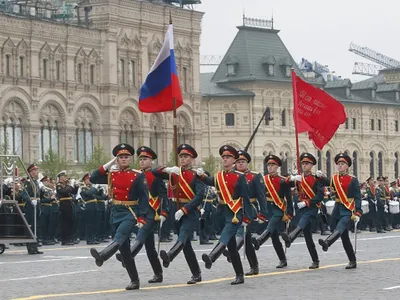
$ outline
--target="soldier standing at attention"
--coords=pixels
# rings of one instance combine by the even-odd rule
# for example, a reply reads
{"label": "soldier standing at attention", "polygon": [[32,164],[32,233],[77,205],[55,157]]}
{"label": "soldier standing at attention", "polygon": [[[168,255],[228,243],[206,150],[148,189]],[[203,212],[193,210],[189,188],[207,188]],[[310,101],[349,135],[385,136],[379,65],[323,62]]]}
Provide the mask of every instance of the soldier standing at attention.
{"label": "soldier standing at attention", "polygon": [[[130,169],[131,158],[134,153],[133,147],[127,144],[119,144],[113,148],[113,155],[116,157],[91,174],[90,181],[95,184],[104,184],[108,183],[110,196],[113,200],[112,217],[111,221],[115,234],[111,243],[99,253],[95,248],[90,248],[90,253],[95,259],[96,265],[100,267],[119,250],[121,254],[123,263],[126,267],[131,282],[125,289],[130,290],[139,289],[140,285],[139,278],[135,263],[131,256],[129,239],[135,225],[140,229],[147,223],[146,219],[148,208],[148,191],[145,176],[141,171]],[[117,167],[112,169],[112,166],[116,161]]]}
{"label": "soldier standing at attention", "polygon": [[267,165],[268,170],[268,174],[264,176],[264,180],[266,188],[267,206],[269,223],[265,231],[257,238],[253,238],[252,242],[256,250],[259,250],[261,245],[267,241],[271,237],[273,246],[277,254],[280,261],[276,268],[283,268],[287,266],[287,259],[281,242],[279,238],[279,233],[282,229],[283,221],[288,226],[293,214],[293,207],[291,189],[288,182],[288,178],[278,175],[278,169],[282,164],[281,159],[273,154],[266,156],[264,161]]}
{"label": "soldier standing at attention", "polygon": [[199,211],[199,207],[203,199],[205,187],[204,183],[197,178],[195,171],[191,170],[194,160],[198,155],[194,148],[187,144],[182,144],[178,146],[177,150],[181,167],[173,167],[161,168],[153,171],[154,175],[164,179],[168,179],[173,196],[173,202],[176,208],[175,218],[178,238],[174,246],[167,252],[163,250],[160,251],[160,257],[162,258],[164,267],[168,268],[170,264],[183,249],[185,258],[192,274],[192,278],[186,284],[195,284],[202,281],[200,268],[194,251],[191,242],[191,238],[194,231],[198,228],[200,215]]}
{"label": "soldier standing at attention", "polygon": [[346,153],[340,153],[336,155],[334,160],[337,166],[339,174],[335,174],[331,179],[320,178],[324,181],[323,185],[330,185],[330,188],[336,192],[336,203],[332,215],[331,230],[334,232],[324,240],[319,238],[319,243],[322,247],[323,251],[328,251],[328,249],[340,236],[345,251],[349,259],[349,263],[346,267],[346,269],[352,269],[357,267],[356,258],[349,236],[349,226],[353,221],[357,223],[362,215],[361,204],[361,193],[358,178],[348,174],[348,170],[352,163],[351,159]]}
{"label": "soldier standing at attention", "polygon": [[313,242],[311,226],[313,220],[316,220],[319,209],[324,198],[324,187],[312,172],[313,165],[316,165],[316,158],[310,153],[301,153],[300,158],[303,175],[295,175],[294,179],[300,183],[293,183],[299,192],[299,201],[297,204],[298,208],[299,220],[297,227],[289,234],[285,233],[286,232],[281,233],[282,238],[285,242],[286,246],[288,249],[302,231],[303,232],[307,247],[311,257],[312,263],[309,269],[315,269],[319,268],[319,260],[314,241]]}
{"label": "soldier standing at attention", "polygon": [[227,247],[229,252],[229,256],[236,275],[235,279],[230,285],[235,285],[244,283],[244,273],[242,263],[237,249],[236,238],[237,232],[241,226],[247,226],[255,216],[250,203],[249,192],[246,178],[242,173],[235,170],[234,165],[239,156],[238,151],[231,146],[226,145],[219,148],[219,153],[222,159],[224,170],[219,172],[212,177],[204,176],[204,172],[202,168],[197,169],[197,175],[208,185],[216,187],[220,197],[220,201],[223,206],[223,214],[225,221],[225,225],[222,231],[219,241],[212,251],[208,255],[203,253],[202,258],[205,263],[205,268],[210,269],[212,265],[220,256]]}
{"label": "soldier standing at attention", "polygon": [[[145,244],[146,253],[154,273],[154,277],[147,282],[151,283],[159,283],[163,281],[163,272],[155,245],[154,234],[158,224],[161,226],[168,216],[167,208],[168,206],[167,189],[162,179],[154,176],[151,169],[153,160],[157,159],[157,155],[151,148],[144,146],[137,148],[137,153],[141,170],[145,174],[149,192],[149,206],[146,225],[139,229],[137,236],[131,247],[132,260],[138,254]],[[122,256],[118,253],[116,256],[118,260],[122,262]]]}
{"label": "soldier standing at attention", "polygon": [[[36,164],[32,164],[28,166],[27,170],[30,176],[25,182],[24,185],[26,193],[21,194],[24,200],[25,204],[24,210],[27,221],[31,228],[31,229],[35,234],[34,224],[35,213],[36,211],[36,220],[37,226],[39,223],[39,216],[40,206],[37,205],[41,203],[40,202],[41,192],[40,191],[38,179],[39,172],[39,168]],[[38,250],[38,243],[28,243],[27,246],[28,254],[42,254],[44,253]],[[37,231],[35,235],[39,235]]]}
{"label": "soldier standing at attention", "polygon": [[50,221],[52,210],[52,203],[55,199],[55,195],[53,190],[48,187],[49,183],[49,178],[45,175],[41,180],[41,188],[40,188],[42,196],[40,200],[41,204],[41,213],[40,218],[41,230],[43,245],[55,245],[54,239],[50,235],[51,228],[50,227]]}
{"label": "soldier standing at attention", "polygon": [[386,229],[385,222],[385,214],[388,210],[388,205],[387,207],[386,200],[387,196],[386,191],[384,184],[384,176],[380,176],[377,178],[378,186],[376,189],[376,205],[377,209],[376,224],[377,232],[379,233],[383,233],[387,232],[382,228]]}
{"label": "soldier standing at attention", "polygon": [[60,202],[59,212],[60,210],[60,233],[61,245],[74,245],[73,234],[74,225],[73,222],[73,205],[72,203],[73,199],[73,195],[76,194],[79,187],[77,185],[73,187],[67,184],[67,172],[64,170],[57,174],[58,182],[56,186],[57,197]]}

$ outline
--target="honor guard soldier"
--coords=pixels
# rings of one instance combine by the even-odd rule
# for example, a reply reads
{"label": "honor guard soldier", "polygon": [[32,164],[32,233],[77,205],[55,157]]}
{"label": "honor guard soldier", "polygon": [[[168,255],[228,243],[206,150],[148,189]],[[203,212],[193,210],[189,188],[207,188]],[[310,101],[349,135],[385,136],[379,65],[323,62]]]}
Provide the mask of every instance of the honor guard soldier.
{"label": "honor guard soldier", "polygon": [[52,202],[55,201],[55,195],[54,191],[49,186],[49,178],[45,175],[41,180],[41,197],[40,201],[41,205],[41,213],[40,218],[42,241],[43,239],[43,245],[55,245],[55,242],[50,233],[51,232],[50,223],[52,211]]}
{"label": "honor guard soldier", "polygon": [[60,233],[61,245],[74,245],[73,234],[74,225],[73,222],[73,197],[77,192],[79,187],[77,186],[72,187],[71,185],[67,184],[67,171],[63,170],[57,174],[58,182],[56,186],[57,197],[60,202],[59,212],[60,210]]}
{"label": "honor guard soldier", "polygon": [[386,190],[384,184],[384,177],[382,176],[377,177],[378,186],[376,190],[376,211],[377,209],[376,224],[377,232],[379,233],[383,233],[387,232],[382,228],[386,229],[385,222],[385,214],[388,210],[388,207],[386,201]]}
{"label": "honor guard soldier", "polygon": [[86,243],[89,245],[100,244],[96,239],[96,225],[97,203],[96,195],[99,191],[91,184],[90,179],[90,173],[86,173],[82,178],[83,185],[79,188],[78,193],[85,204],[84,219],[85,227]]}
{"label": "honor guard soldier", "polygon": [[[259,274],[259,266],[258,261],[254,247],[251,241],[251,234],[253,230],[253,225],[255,225],[259,222],[266,222],[267,217],[266,198],[264,180],[261,174],[249,170],[247,165],[251,162],[251,158],[250,154],[243,150],[239,150],[238,153],[239,157],[235,163],[235,169],[245,175],[248,184],[250,201],[253,209],[253,215],[257,216],[257,219],[253,220],[250,225],[246,228],[246,241],[244,241],[244,229],[242,226],[238,231],[236,241],[238,252],[245,242],[245,251],[250,267],[250,271],[244,275],[248,276],[257,275]],[[225,250],[223,254],[230,259],[228,250]]]}
{"label": "honor guard soldier", "polygon": [[[32,164],[28,166],[27,170],[30,176],[28,178],[25,182],[24,185],[26,193],[22,193],[25,203],[24,211],[27,221],[30,226],[32,231],[35,232],[34,224],[35,222],[35,211],[36,213],[36,226],[39,222],[40,206],[37,205],[40,204],[41,191],[40,191],[38,178],[39,172],[39,168],[36,164]],[[42,254],[44,253],[38,250],[38,243],[28,243],[27,246],[28,254]],[[36,236],[38,236],[38,233],[36,229]]]}
{"label": "honor guard soldier", "polygon": [[219,241],[212,251],[208,255],[203,253],[202,258],[205,263],[205,268],[210,269],[212,265],[220,256],[227,247],[229,252],[230,259],[237,277],[230,285],[240,284],[244,283],[244,275],[242,263],[238,251],[235,237],[239,229],[242,225],[247,226],[251,221],[255,217],[253,213],[253,209],[250,204],[249,192],[246,177],[242,174],[234,169],[234,163],[239,157],[237,150],[231,146],[226,145],[219,148],[219,153],[223,161],[223,166],[224,170],[219,172],[212,177],[204,176],[204,171],[200,167],[197,171],[197,175],[208,185],[216,187],[220,198],[220,202],[223,206],[223,213],[225,221],[225,225],[222,231]]}
{"label": "honor guard soldier", "polygon": [[299,201],[297,204],[299,221],[297,226],[290,234],[284,233],[286,232],[281,233],[282,239],[285,241],[286,247],[290,248],[291,245],[301,232],[303,232],[307,247],[311,257],[312,263],[309,269],[314,269],[319,268],[319,260],[314,241],[313,242],[311,226],[312,221],[316,219],[324,197],[324,186],[312,172],[313,165],[316,165],[316,158],[310,153],[301,153],[300,160],[303,173],[304,174],[291,176],[295,180],[293,185],[296,187],[299,193]]}
{"label": "honor guard soldier", "polygon": [[[149,208],[147,216],[147,220],[146,225],[139,229],[137,236],[131,248],[132,259],[138,254],[145,244],[146,253],[154,273],[154,277],[147,282],[151,283],[159,283],[163,281],[163,273],[161,265],[155,245],[154,236],[154,232],[159,224],[160,227],[168,216],[167,208],[168,204],[167,191],[164,181],[160,178],[154,176],[151,169],[153,160],[157,159],[157,155],[151,148],[144,146],[138,148],[136,152],[139,159],[139,164],[142,172],[145,174],[149,192]],[[122,261],[122,256],[119,254],[115,255],[119,261]]]}
{"label": "honor guard soldier", "polygon": [[257,238],[253,238],[252,242],[256,250],[259,250],[260,246],[266,242],[271,236],[272,243],[280,261],[277,268],[283,268],[287,266],[287,259],[281,242],[279,238],[279,233],[283,224],[282,222],[287,223],[285,227],[288,227],[293,215],[293,206],[290,187],[287,178],[278,175],[278,169],[282,164],[281,159],[273,154],[266,156],[264,163],[267,164],[268,174],[264,176],[264,183],[266,187],[267,209],[269,214],[268,216],[269,222],[265,231]]}
{"label": "honor guard soldier", "polygon": [[203,199],[205,187],[204,183],[197,178],[195,171],[191,170],[194,160],[198,155],[194,148],[187,144],[180,144],[177,149],[181,167],[173,167],[161,168],[153,171],[154,175],[169,180],[170,187],[173,194],[173,201],[176,207],[175,218],[178,238],[174,246],[167,252],[163,250],[160,251],[160,257],[162,258],[164,267],[168,268],[170,264],[182,250],[193,277],[186,284],[195,284],[202,281],[200,268],[194,251],[192,247],[191,240],[192,234],[198,227],[200,214],[199,207]]}
{"label": "honor guard soldier", "polygon": [[340,153],[336,155],[334,160],[337,166],[339,174],[335,174],[331,179],[326,180],[323,184],[328,185],[336,192],[336,201],[334,209],[332,213],[332,222],[331,222],[333,233],[324,240],[319,238],[319,243],[322,247],[323,251],[328,251],[328,249],[340,236],[341,238],[344,249],[349,259],[349,263],[346,267],[346,269],[351,269],[356,268],[356,257],[349,236],[349,226],[354,220],[357,224],[362,214],[361,205],[361,196],[359,182],[357,178],[348,174],[348,170],[352,163],[351,159],[346,153]]}
{"label": "honor guard soldier", "polygon": [[[113,148],[113,155],[116,157],[91,174],[90,181],[95,184],[108,184],[110,196],[113,200],[112,217],[111,221],[115,234],[111,243],[99,253],[95,248],[90,248],[90,253],[95,259],[96,265],[100,267],[119,250],[122,256],[122,260],[126,267],[131,282],[125,289],[130,290],[139,289],[140,285],[139,278],[135,263],[131,255],[129,238],[133,231],[135,224],[139,229],[146,225],[146,216],[148,208],[148,192],[145,175],[140,171],[130,169],[131,158],[134,153],[133,147],[127,144],[119,144]],[[116,161],[117,167],[112,167]]]}
{"label": "honor guard soldier", "polygon": [[365,197],[367,200],[369,204],[368,223],[370,232],[371,231],[377,231],[377,233],[385,233],[385,232],[382,228],[378,229],[377,224],[377,207],[376,194],[376,190],[373,177],[371,175],[366,181],[367,184],[366,189]]}

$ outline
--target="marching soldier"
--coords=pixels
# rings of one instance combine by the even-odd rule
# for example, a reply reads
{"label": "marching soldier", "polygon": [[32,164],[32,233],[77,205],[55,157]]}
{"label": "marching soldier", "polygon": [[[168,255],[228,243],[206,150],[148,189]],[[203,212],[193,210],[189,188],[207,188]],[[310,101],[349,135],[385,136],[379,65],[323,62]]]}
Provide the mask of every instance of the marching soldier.
{"label": "marching soldier", "polygon": [[[259,268],[257,256],[253,245],[251,241],[251,235],[253,227],[260,222],[266,222],[267,214],[265,189],[264,180],[261,174],[253,172],[248,169],[248,165],[251,161],[251,157],[250,154],[243,150],[238,150],[239,157],[235,164],[236,171],[243,173],[245,175],[249,189],[251,205],[253,209],[253,215],[258,217],[257,219],[252,221],[246,229],[245,251],[250,267],[250,271],[245,274],[246,276],[259,275]],[[236,241],[238,252],[244,244],[244,232],[243,227],[238,230]],[[229,256],[228,250],[225,250],[223,254]]]}
{"label": "marching soldier", "polygon": [[340,153],[336,155],[334,160],[337,166],[339,174],[335,174],[331,179],[326,179],[321,178],[325,185],[329,185],[336,193],[336,203],[332,215],[332,227],[333,233],[324,240],[319,238],[319,243],[322,247],[323,251],[328,251],[328,249],[340,236],[345,251],[349,259],[349,263],[346,267],[346,269],[352,269],[357,267],[356,258],[351,241],[350,241],[348,228],[352,220],[357,224],[362,214],[361,205],[361,196],[358,178],[348,174],[348,170],[352,163],[351,157],[344,153]]}
{"label": "marching soldier", "polygon": [[49,179],[46,175],[41,180],[41,192],[42,196],[40,200],[41,206],[41,213],[40,217],[41,231],[43,241],[43,245],[54,245],[55,241],[50,237],[50,222],[52,207],[52,201],[55,200],[55,195],[52,189],[48,187]]}
{"label": "marching soldier", "polygon": [[[249,192],[246,177],[242,174],[234,169],[234,163],[239,157],[238,151],[231,146],[226,145],[219,148],[219,153],[222,159],[224,170],[219,172],[212,177],[204,176],[204,172],[200,167],[197,171],[197,175],[208,185],[216,187],[220,198],[220,202],[223,206],[223,213],[225,221],[225,225],[222,231],[219,241],[212,251],[208,255],[203,253],[202,258],[205,263],[205,268],[210,269],[212,265],[220,256],[227,247],[229,252],[229,256],[236,275],[235,279],[230,285],[235,285],[244,283],[244,275],[242,263],[237,249],[236,238],[237,232],[242,225],[247,226],[251,221],[255,217],[253,213],[253,209],[250,204]],[[253,264],[257,263],[254,259]]]}
{"label": "marching soldier", "polygon": [[[154,273],[154,277],[147,282],[152,283],[159,283],[163,281],[163,273],[161,265],[155,245],[154,236],[154,232],[158,225],[161,226],[168,216],[167,208],[168,204],[167,191],[166,187],[162,179],[154,176],[151,169],[153,160],[157,159],[157,155],[151,148],[144,146],[137,148],[137,153],[141,170],[145,174],[148,185],[149,193],[149,212],[147,215],[147,222],[139,231],[130,251],[133,259],[140,251],[145,244],[146,253]],[[119,261],[123,261],[121,255],[117,254],[116,256]]]}
{"label": "marching soldier", "polygon": [[58,182],[56,186],[57,198],[59,199],[60,203],[59,209],[60,213],[60,233],[61,245],[74,245],[73,234],[74,225],[73,222],[73,195],[77,194],[78,186],[73,187],[67,184],[67,171],[63,170],[57,174]]}
{"label": "marching soldier", "polygon": [[[129,239],[134,227],[142,228],[146,223],[146,217],[148,205],[148,193],[145,175],[139,171],[130,169],[131,158],[134,153],[133,147],[127,144],[119,144],[113,148],[114,159],[94,171],[90,177],[90,181],[95,184],[104,184],[108,183],[110,196],[113,200],[112,217],[111,221],[114,228],[115,234],[111,243],[99,253],[95,248],[90,248],[90,253],[95,259],[96,265],[100,267],[119,250],[122,256],[122,260],[126,267],[131,282],[125,289],[130,290],[139,289],[140,285],[139,278],[135,263],[131,256]],[[118,167],[112,168],[116,161]]]}
{"label": "marching soldier", "polygon": [[281,233],[282,238],[285,242],[286,246],[288,249],[302,231],[303,232],[307,247],[311,257],[312,263],[309,269],[315,269],[319,268],[319,260],[314,241],[312,237],[311,222],[316,219],[320,208],[324,197],[324,187],[312,172],[313,165],[316,165],[316,158],[310,153],[302,153],[300,158],[303,175],[295,175],[294,179],[300,183],[294,183],[299,193],[299,200],[297,204],[299,221],[297,226],[290,234],[284,233],[286,232]]}
{"label": "marching soldier", "polygon": [[[36,215],[37,224],[39,224],[39,214],[40,206],[38,208],[38,201],[40,205],[40,191],[38,180],[39,171],[39,167],[34,164],[28,166],[27,170],[29,174],[31,179],[26,180],[24,184],[26,193],[22,193],[22,197],[24,198],[25,204],[24,210],[26,218],[28,223],[31,227],[32,231],[35,232],[34,225],[35,211]],[[38,250],[38,243],[28,243],[27,246],[28,254],[42,254],[44,253]]]}
{"label": "marching soldier", "polygon": [[191,169],[194,160],[198,155],[194,148],[187,144],[180,144],[177,149],[181,167],[161,168],[153,171],[154,175],[166,179],[169,177],[169,182],[176,210],[175,217],[178,239],[174,246],[167,252],[163,250],[160,251],[160,257],[162,258],[164,267],[168,268],[170,264],[182,250],[193,277],[186,284],[195,284],[202,281],[200,268],[194,251],[191,244],[191,238],[199,223],[199,206],[203,199],[205,187],[203,183],[197,178],[195,172]]}
{"label": "marching soldier", "polygon": [[82,178],[83,186],[77,191],[85,205],[84,218],[86,239],[86,243],[89,245],[100,244],[96,239],[96,225],[97,203],[96,195],[99,191],[91,184],[90,179],[90,173],[86,173]]}
{"label": "marching soldier", "polygon": [[286,227],[288,227],[293,215],[293,206],[291,194],[291,189],[288,183],[288,179],[279,175],[278,174],[278,169],[282,164],[281,159],[273,154],[266,156],[264,161],[267,165],[268,170],[268,174],[264,176],[264,180],[266,188],[267,205],[267,209],[269,213],[269,222],[265,231],[261,234],[259,238],[252,238],[252,242],[256,250],[259,250],[260,246],[266,242],[271,236],[272,243],[280,261],[276,268],[283,268],[287,266],[287,259],[281,242],[279,236],[283,222],[286,223]]}
{"label": "marching soldier", "polygon": [[[211,216],[212,212],[213,204],[215,197],[215,193],[213,192],[211,187],[206,186],[205,191],[205,198],[203,199],[203,203],[201,204],[200,215],[199,237],[199,241],[200,245],[214,244],[212,243],[214,242],[209,241],[209,237],[207,233],[208,232],[210,228],[210,224],[212,227],[212,220]],[[211,175],[208,172],[204,172],[209,176]]]}

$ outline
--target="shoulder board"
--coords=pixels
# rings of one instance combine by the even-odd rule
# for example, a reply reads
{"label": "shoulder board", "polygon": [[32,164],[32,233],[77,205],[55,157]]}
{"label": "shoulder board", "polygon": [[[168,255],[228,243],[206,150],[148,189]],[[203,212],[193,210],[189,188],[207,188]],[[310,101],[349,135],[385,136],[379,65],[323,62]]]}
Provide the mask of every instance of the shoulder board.
{"label": "shoulder board", "polygon": [[282,179],[286,179],[287,178],[281,175],[277,175]]}
{"label": "shoulder board", "polygon": [[250,173],[256,175],[257,175],[261,173],[253,172],[255,171],[250,171]]}
{"label": "shoulder board", "polygon": [[234,170],[233,173],[242,174],[243,174],[245,173],[237,170]]}
{"label": "shoulder board", "polygon": [[131,169],[131,171],[138,173],[142,173],[142,171],[140,170],[135,169]]}

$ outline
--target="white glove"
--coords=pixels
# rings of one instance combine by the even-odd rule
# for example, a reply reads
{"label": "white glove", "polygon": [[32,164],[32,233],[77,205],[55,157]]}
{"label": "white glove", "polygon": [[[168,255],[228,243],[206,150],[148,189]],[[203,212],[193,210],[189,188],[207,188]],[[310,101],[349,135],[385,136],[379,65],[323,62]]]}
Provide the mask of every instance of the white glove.
{"label": "white glove", "polygon": [[298,175],[298,171],[299,170],[295,169],[291,172],[291,175]]}
{"label": "white glove", "polygon": [[165,168],[165,171],[169,174],[174,173],[172,174],[180,175],[180,168],[176,166],[172,167],[169,167]]}
{"label": "white glove", "polygon": [[114,158],[105,164],[103,166],[104,170],[108,170],[114,163],[115,165],[115,163],[117,159],[117,157]]}
{"label": "white glove", "polygon": [[388,208],[386,206],[384,209],[385,214],[386,213],[388,213]]}
{"label": "white glove", "polygon": [[357,223],[360,221],[360,217],[359,216],[355,216],[354,218],[354,222]]}
{"label": "white glove", "polygon": [[[160,222],[162,223],[166,221],[166,217],[162,215],[160,217]],[[160,224],[160,226],[161,226],[161,225]]]}
{"label": "white glove", "polygon": [[2,199],[0,199],[0,209],[2,205]]}
{"label": "white glove", "polygon": [[204,175],[205,172],[204,172],[203,168],[198,168],[196,172],[198,176],[200,176]]}
{"label": "white glove", "polygon": [[301,182],[302,180],[302,176],[300,175],[291,175],[290,177],[290,181],[296,181]]}
{"label": "white glove", "polygon": [[364,193],[364,197],[367,198],[368,196],[367,192],[365,195]]}
{"label": "white glove", "polygon": [[242,226],[245,227],[249,226],[248,225],[246,222],[242,222]]}
{"label": "white glove", "polygon": [[329,196],[331,193],[330,192],[326,192],[325,195]]}
{"label": "white glove", "polygon": [[136,227],[138,227],[140,229],[145,225],[139,222],[137,222]]}
{"label": "white glove", "polygon": [[297,203],[297,205],[298,209],[302,209],[302,208],[306,207],[306,203],[304,201],[302,202]]}
{"label": "white glove", "polygon": [[388,205],[385,204],[384,207],[385,211],[386,210],[388,209]]}
{"label": "white glove", "polygon": [[201,208],[200,211],[200,212],[202,216],[205,212],[204,208]]}
{"label": "white glove", "polygon": [[175,220],[178,221],[181,219],[184,214],[184,213],[181,209],[179,210],[175,213]]}
{"label": "white glove", "polygon": [[323,176],[323,174],[321,170],[317,170],[315,176],[318,178]]}
{"label": "white glove", "polygon": [[31,202],[33,206],[37,206],[37,200],[31,200]]}
{"label": "white glove", "polygon": [[394,200],[397,201],[398,199],[398,197],[394,197]]}

